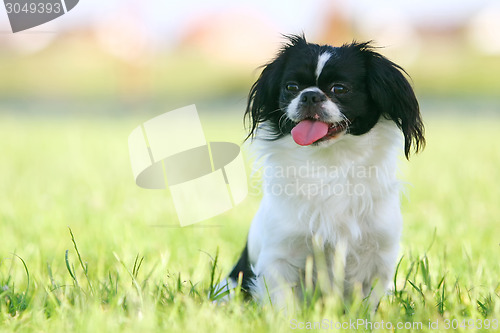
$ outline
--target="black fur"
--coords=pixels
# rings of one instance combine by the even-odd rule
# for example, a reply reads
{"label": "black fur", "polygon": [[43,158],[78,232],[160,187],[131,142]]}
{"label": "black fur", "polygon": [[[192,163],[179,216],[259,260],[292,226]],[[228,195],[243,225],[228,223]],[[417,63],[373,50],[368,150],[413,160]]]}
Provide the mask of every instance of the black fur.
{"label": "black fur", "polygon": [[424,129],[423,123],[420,116],[419,105],[411,86],[402,73],[408,74],[402,68],[379,54],[365,48],[365,52],[368,56],[369,67],[371,70],[368,79],[368,87],[372,104],[385,117],[394,121],[403,132],[405,140],[405,156],[409,158],[411,146],[413,145],[416,153],[425,146]]}
{"label": "black fur", "polygon": [[[367,133],[377,122],[381,116],[394,121],[403,133],[405,140],[404,148],[405,156],[409,158],[412,146],[416,153],[425,146],[424,128],[420,115],[418,103],[412,88],[405,76],[406,72],[400,67],[375,51],[369,42],[347,44],[337,47],[308,43],[303,36],[292,35],[273,61],[264,66],[262,73],[250,90],[245,117],[251,122],[248,138],[254,136],[260,125],[265,122],[269,127],[269,140],[274,140],[290,134],[291,130],[296,124],[285,115],[285,108],[296,95],[285,88],[289,82],[298,83],[300,90],[312,86],[317,86],[338,105],[344,114],[351,122],[348,135],[361,135]],[[324,67],[317,81],[314,74],[319,54],[326,51],[333,54]],[[341,83],[347,87],[349,92],[341,95],[336,95],[331,92],[332,83]]]}
{"label": "black fur", "polygon": [[246,245],[237,263],[229,275],[229,276],[233,281],[238,282],[240,272],[243,274],[242,279],[242,284],[241,288],[246,297],[250,298],[249,290],[252,280],[255,276],[251,268],[248,253],[247,245]]}

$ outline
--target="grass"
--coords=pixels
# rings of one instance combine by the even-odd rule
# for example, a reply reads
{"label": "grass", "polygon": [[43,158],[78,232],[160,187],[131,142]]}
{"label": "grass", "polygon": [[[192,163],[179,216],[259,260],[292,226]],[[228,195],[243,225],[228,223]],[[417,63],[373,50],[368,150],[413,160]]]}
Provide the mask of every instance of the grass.
{"label": "grass", "polygon": [[[216,306],[207,298],[208,292],[217,279],[229,271],[244,243],[250,221],[258,206],[259,198],[252,195],[232,211],[191,227],[180,228],[167,191],[142,190],[134,185],[128,159],[127,136],[144,118],[27,118],[2,114],[0,118],[0,287],[0,332],[54,332],[58,331],[101,332],[199,332],[279,332],[316,322],[332,326],[357,322],[359,331],[370,330],[370,325],[404,322],[413,327],[394,331],[417,331],[421,322],[423,331],[429,331],[429,324],[457,326],[456,332],[474,331],[472,324],[493,327],[493,320],[500,320],[500,268],[498,261],[500,226],[500,187],[500,151],[496,143],[500,140],[500,119],[490,118],[427,117],[428,148],[421,154],[402,164],[402,176],[408,183],[403,205],[405,223],[400,261],[394,280],[394,291],[383,298],[378,311],[372,315],[359,299],[346,306],[335,297],[317,298],[311,290],[309,301],[298,313],[285,315],[245,302],[239,297],[228,305]],[[239,117],[225,117],[212,122],[201,114],[209,140],[242,141]]]}

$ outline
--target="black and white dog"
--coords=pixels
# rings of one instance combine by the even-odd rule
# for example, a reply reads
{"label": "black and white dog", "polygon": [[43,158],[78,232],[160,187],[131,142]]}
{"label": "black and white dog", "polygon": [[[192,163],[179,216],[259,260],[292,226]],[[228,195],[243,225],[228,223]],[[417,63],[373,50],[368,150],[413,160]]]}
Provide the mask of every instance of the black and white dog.
{"label": "black and white dog", "polygon": [[324,256],[331,281],[335,280],[334,261],[336,249],[342,248],[344,294],[349,295],[356,283],[360,285],[365,296],[371,293],[376,303],[381,295],[375,295],[372,288],[375,281],[384,291],[392,277],[398,253],[402,222],[400,210],[400,184],[396,177],[398,155],[404,138],[404,151],[407,159],[412,150],[418,151],[425,145],[424,130],[417,100],[403,69],[375,51],[368,43],[353,43],[337,47],[308,43],[303,36],[290,36],[276,58],[265,66],[259,78],[251,88],[246,114],[251,123],[250,138],[263,167],[263,198],[259,209],[253,220],[245,249],[225,283],[229,289],[236,287],[238,278],[242,278],[242,288],[259,301],[283,305],[290,294],[300,298],[307,258],[319,249]]}

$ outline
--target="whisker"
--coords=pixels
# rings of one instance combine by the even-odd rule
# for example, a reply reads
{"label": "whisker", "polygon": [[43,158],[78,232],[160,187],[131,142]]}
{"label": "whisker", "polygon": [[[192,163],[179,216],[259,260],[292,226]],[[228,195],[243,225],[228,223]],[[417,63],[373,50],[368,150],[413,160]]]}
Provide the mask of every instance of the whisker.
{"label": "whisker", "polygon": [[279,118],[278,125],[278,127],[280,131],[281,134],[285,134],[284,133],[282,129],[281,122],[284,118],[286,123],[287,120],[286,115],[286,113],[282,113],[284,114]]}
{"label": "whisker", "polygon": [[281,110],[283,109],[280,108],[276,109],[272,111],[269,112],[269,114],[276,113],[274,112],[283,111]]}
{"label": "whisker", "polygon": [[349,128],[349,124],[350,126],[351,122],[345,115],[341,113],[341,116],[343,120],[341,123],[341,126],[343,130],[348,130]]}
{"label": "whisker", "polygon": [[351,122],[345,115],[341,113],[341,116],[346,123],[348,124],[352,123]]}

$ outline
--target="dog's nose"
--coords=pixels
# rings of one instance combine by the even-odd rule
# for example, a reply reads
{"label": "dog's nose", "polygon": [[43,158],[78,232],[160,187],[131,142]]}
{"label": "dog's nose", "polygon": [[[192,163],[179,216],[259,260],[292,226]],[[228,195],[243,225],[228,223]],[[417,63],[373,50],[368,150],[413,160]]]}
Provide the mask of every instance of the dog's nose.
{"label": "dog's nose", "polygon": [[301,103],[304,104],[309,105],[313,105],[322,102],[326,100],[326,96],[322,93],[318,91],[307,91],[302,93],[300,100]]}

